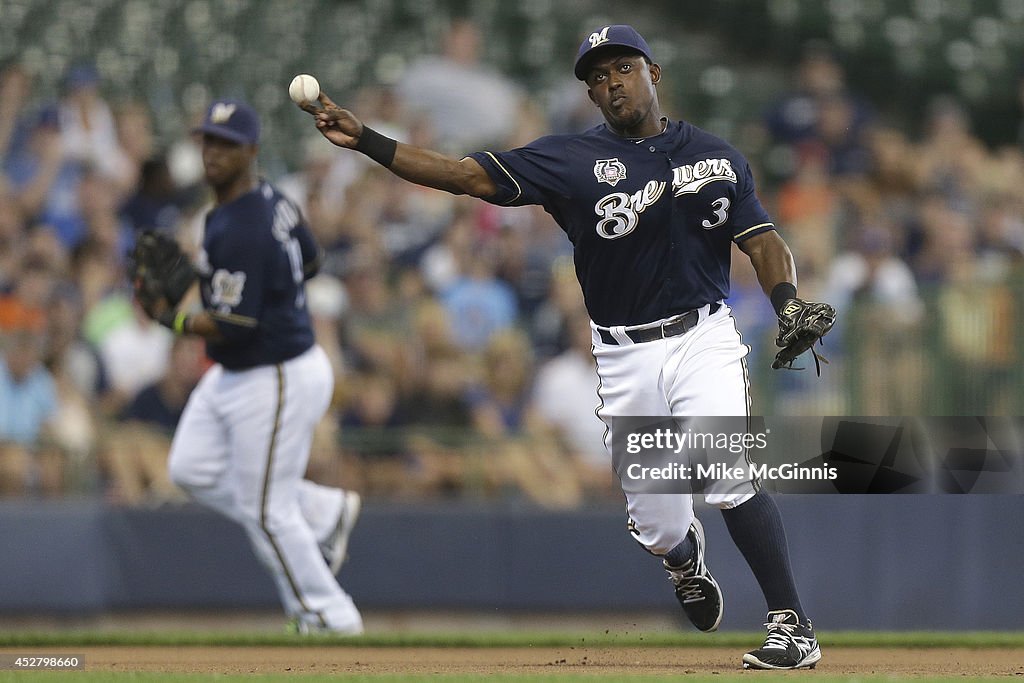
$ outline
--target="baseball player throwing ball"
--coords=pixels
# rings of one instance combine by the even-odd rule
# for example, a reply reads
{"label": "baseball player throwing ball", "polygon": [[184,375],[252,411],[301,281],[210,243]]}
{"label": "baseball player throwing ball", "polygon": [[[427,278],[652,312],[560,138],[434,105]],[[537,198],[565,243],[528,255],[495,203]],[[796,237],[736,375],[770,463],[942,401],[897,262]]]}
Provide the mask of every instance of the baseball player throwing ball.
{"label": "baseball player throwing ball", "polygon": [[[192,393],[173,439],[169,460],[171,479],[198,501],[242,524],[258,557],[272,572],[281,601],[299,632],[327,631],[358,635],[363,627],[360,613],[333,576],[344,559],[348,537],[359,511],[359,495],[303,480],[316,424],[326,412],[333,389],[332,368],[325,353],[315,342],[306,305],[304,283],[318,268],[319,250],[298,209],[270,185],[253,175],[261,124],[255,111],[241,101],[214,102],[200,128],[206,180],[215,194],[215,205],[206,216],[202,247],[194,265],[176,251],[175,241],[144,234],[134,251],[132,275],[140,303],[152,317],[178,333],[204,336],[209,357],[215,362]],[[190,314],[176,309],[196,272],[204,310]]]}
{"label": "baseball player throwing ball", "polygon": [[[662,72],[644,38],[629,25],[597,27],[581,44],[573,70],[606,122],[580,134],[549,136],[508,152],[480,151],[459,160],[392,140],[369,128],[322,93],[318,105],[303,105],[332,144],[362,152],[406,180],[458,194],[468,194],[498,205],[540,204],[554,217],[574,246],[575,268],[592,322],[593,346],[599,374],[600,417],[607,423],[619,416],[747,416],[749,409],[745,347],[724,299],[728,296],[731,246],[734,242],[749,258],[780,319],[778,366],[786,365],[828,331],[835,314],[829,306],[798,300],[793,256],[757,198],[748,162],[730,144],[684,121],[672,120],[661,113],[657,91]],[[752,569],[768,603],[767,636],[762,646],[744,655],[744,667],[775,669],[812,668],[821,656],[811,624],[799,600],[791,570],[784,527],[774,501],[752,480],[706,495],[707,502],[721,509],[731,536]],[[626,493],[629,529],[639,543],[662,559],[683,609],[698,630],[714,631],[722,621],[723,595],[705,562],[705,534],[694,514],[690,494]]]}

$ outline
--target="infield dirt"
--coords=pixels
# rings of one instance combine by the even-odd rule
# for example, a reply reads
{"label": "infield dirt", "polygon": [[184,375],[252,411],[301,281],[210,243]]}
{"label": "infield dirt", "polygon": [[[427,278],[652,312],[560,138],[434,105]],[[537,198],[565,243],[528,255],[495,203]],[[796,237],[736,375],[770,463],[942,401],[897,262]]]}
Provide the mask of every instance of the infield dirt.
{"label": "infield dirt", "polygon": [[[88,671],[205,673],[212,674],[459,674],[477,676],[505,674],[540,674],[661,675],[739,673],[741,652],[732,648],[634,647],[589,647],[585,646],[496,648],[366,647],[109,647],[74,647],[75,653],[84,654]],[[841,648],[825,649],[818,670],[829,675],[916,677],[949,676],[1024,676],[1024,648]]]}

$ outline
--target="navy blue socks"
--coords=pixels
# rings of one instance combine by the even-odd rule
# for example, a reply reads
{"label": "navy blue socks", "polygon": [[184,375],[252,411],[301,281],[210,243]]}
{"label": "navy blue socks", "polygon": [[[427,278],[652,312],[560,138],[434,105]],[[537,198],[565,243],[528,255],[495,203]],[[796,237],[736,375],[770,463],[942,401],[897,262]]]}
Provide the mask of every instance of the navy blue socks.
{"label": "navy blue socks", "polygon": [[676,568],[681,567],[692,558],[695,548],[689,534],[674,548],[664,555],[664,559],[669,566]]}
{"label": "navy blue socks", "polygon": [[796,590],[789,555],[786,534],[778,508],[773,498],[763,491],[759,491],[754,497],[734,508],[722,510],[722,514],[733,541],[749,565],[764,594],[769,611],[792,609],[798,616],[801,624],[808,623]]}

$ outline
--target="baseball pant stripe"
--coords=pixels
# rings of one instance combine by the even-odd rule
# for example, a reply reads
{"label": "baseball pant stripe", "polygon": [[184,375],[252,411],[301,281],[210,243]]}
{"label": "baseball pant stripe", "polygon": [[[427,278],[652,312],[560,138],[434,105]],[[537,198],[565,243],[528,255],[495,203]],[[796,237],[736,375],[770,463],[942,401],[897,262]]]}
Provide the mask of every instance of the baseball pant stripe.
{"label": "baseball pant stripe", "polygon": [[[745,355],[741,360],[746,397],[745,404],[747,422],[746,426],[748,434],[750,431],[750,415],[752,403],[750,388],[749,371]],[[760,478],[755,476],[752,480],[751,483],[755,493],[759,492],[762,487]],[[736,320],[734,316],[730,313],[733,324],[740,339],[740,343],[746,346]],[[753,464],[750,454],[749,449],[744,452],[744,458],[748,465]]]}
{"label": "baseball pant stripe", "polygon": [[[285,380],[282,365],[275,365],[277,381],[277,404],[275,412],[273,427],[269,442],[261,496],[260,515],[260,527],[272,548],[296,599],[302,608],[304,612],[311,613],[296,583],[282,551],[273,534],[269,529],[266,521],[273,463],[285,400]],[[322,626],[326,626],[326,622],[321,612],[315,612]]]}
{"label": "baseball pant stripe", "polygon": [[[594,409],[594,413],[597,418],[601,420],[604,425],[604,430],[602,438],[602,443],[609,444],[608,437],[610,430],[610,426],[601,416],[601,412],[605,404],[603,392],[603,378],[600,372],[597,372],[598,378],[597,392],[599,403]],[[596,357],[596,348],[594,344],[591,345],[591,355]]]}
{"label": "baseball pant stripe", "polygon": [[[598,372],[598,380],[597,391],[599,402],[594,411],[596,417],[602,420],[605,426],[602,440],[605,445],[609,443],[608,436],[610,432],[610,424],[601,418],[601,412],[605,404],[603,392],[603,378],[600,372]],[[640,533],[634,520],[630,516],[627,502],[626,507],[627,529],[633,539],[645,551],[650,552],[648,548],[639,540]],[[595,355],[596,346],[592,343],[591,348],[592,355]],[[625,499],[625,492],[623,496]]]}

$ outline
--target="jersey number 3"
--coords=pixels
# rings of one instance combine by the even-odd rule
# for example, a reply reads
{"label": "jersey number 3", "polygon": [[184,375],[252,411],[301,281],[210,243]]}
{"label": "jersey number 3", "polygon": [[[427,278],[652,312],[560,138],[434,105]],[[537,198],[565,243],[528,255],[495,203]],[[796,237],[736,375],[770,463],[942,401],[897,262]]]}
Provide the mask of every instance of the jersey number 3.
{"label": "jersey number 3", "polygon": [[725,197],[721,197],[712,202],[715,216],[717,220],[713,222],[706,219],[702,221],[702,226],[706,229],[711,229],[720,226],[728,220],[728,211],[731,205],[729,199]]}

